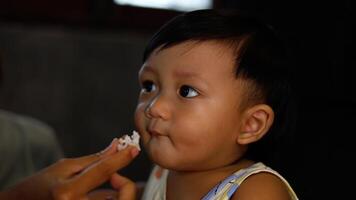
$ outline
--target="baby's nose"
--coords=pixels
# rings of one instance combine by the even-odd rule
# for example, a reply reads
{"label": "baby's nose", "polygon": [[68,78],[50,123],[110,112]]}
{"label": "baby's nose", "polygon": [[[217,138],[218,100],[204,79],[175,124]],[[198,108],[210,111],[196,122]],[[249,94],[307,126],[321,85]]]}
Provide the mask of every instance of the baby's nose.
{"label": "baby's nose", "polygon": [[164,120],[168,120],[170,117],[170,105],[168,98],[165,97],[160,95],[157,95],[147,106],[145,110],[145,113],[148,118],[160,118]]}

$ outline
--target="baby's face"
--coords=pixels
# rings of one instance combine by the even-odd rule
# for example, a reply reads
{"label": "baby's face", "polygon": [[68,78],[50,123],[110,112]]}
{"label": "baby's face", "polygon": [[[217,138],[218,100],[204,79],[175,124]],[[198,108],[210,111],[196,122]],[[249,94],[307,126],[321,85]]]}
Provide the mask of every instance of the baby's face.
{"label": "baby's face", "polygon": [[153,52],[143,65],[139,73],[139,81],[141,85],[141,90],[135,116],[135,120],[138,131],[141,135],[143,144],[151,159],[159,165],[170,169],[181,170],[197,170],[210,169],[229,164],[235,160],[239,150],[236,142],[240,127],[241,112],[239,106],[241,99],[242,87],[240,81],[234,77],[234,57],[231,50],[222,44],[211,41],[198,43],[187,42],[162,50]]}

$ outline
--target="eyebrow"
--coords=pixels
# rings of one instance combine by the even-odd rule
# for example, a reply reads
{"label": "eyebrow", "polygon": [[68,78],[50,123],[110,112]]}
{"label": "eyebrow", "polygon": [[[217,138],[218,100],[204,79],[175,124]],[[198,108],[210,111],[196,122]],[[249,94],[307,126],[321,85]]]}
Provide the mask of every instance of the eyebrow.
{"label": "eyebrow", "polygon": [[[180,69],[173,71],[173,75],[179,77],[186,77],[191,78],[200,76],[197,73],[183,70],[178,70]],[[149,72],[156,73],[156,72],[155,68],[149,65],[145,65],[140,71],[145,72]]]}
{"label": "eyebrow", "polygon": [[[198,79],[207,85],[209,85],[208,82],[207,82],[200,77],[198,73],[193,72],[179,69],[173,72],[173,75],[182,78],[188,78],[188,79],[192,78],[196,78]],[[143,72],[148,73],[146,72],[151,73],[157,74],[157,72],[154,67],[153,67],[150,65],[146,65],[140,70],[139,74]]]}
{"label": "eyebrow", "polygon": [[179,77],[187,77],[189,78],[198,77],[198,74],[193,72],[181,70],[176,70],[172,73],[176,76]]}
{"label": "eyebrow", "polygon": [[206,87],[210,85],[209,83],[200,76],[199,75],[198,73],[190,71],[182,70],[178,70],[180,69],[173,71],[174,76],[180,77],[181,78],[194,79],[198,79],[203,85],[200,84],[200,86],[201,86],[206,90],[207,88]]}
{"label": "eyebrow", "polygon": [[145,72],[149,72],[156,73],[156,71],[153,67],[149,65],[146,65],[144,66],[140,69],[138,74],[140,75],[141,73]]}

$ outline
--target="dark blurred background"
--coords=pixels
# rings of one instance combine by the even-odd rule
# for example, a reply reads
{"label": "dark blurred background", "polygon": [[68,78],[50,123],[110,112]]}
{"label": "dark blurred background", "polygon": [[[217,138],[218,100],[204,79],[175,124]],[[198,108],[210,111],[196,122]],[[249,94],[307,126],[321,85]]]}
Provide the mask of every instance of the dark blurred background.
{"label": "dark blurred background", "polygon": [[[181,12],[179,11],[117,5],[111,0],[48,1],[44,0],[0,0],[0,50],[3,62],[3,80],[0,95],[0,108],[35,117],[47,123],[53,127],[66,156],[73,157],[96,152],[105,147],[113,138],[134,130],[133,117],[138,91],[137,72],[140,66],[143,49],[150,36],[165,22]],[[233,0],[213,0],[212,4],[214,8],[238,8],[255,14],[274,26],[283,34],[295,57],[295,73],[299,104],[299,114],[294,145],[286,150],[288,170],[282,172],[295,188],[301,199],[339,199],[347,196],[349,187],[344,181],[351,164],[351,139],[355,132],[356,88],[356,78],[354,43],[355,8],[350,1],[331,1]],[[136,181],[144,181],[149,173],[151,164],[143,153],[130,167],[122,172]]]}

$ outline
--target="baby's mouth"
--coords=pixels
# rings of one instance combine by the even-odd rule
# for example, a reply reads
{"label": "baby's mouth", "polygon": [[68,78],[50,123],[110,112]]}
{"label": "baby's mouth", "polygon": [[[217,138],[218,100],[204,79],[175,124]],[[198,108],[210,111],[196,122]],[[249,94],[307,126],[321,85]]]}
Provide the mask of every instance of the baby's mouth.
{"label": "baby's mouth", "polygon": [[149,135],[153,137],[166,136],[164,133],[155,129],[149,128],[148,130],[147,128],[147,133],[148,131]]}
{"label": "baby's mouth", "polygon": [[151,137],[167,136],[167,134],[165,134],[164,128],[163,130],[161,126],[160,128],[160,125],[156,122],[158,121],[151,121],[146,128],[146,130]]}

